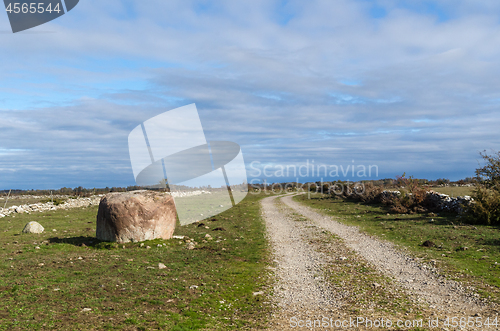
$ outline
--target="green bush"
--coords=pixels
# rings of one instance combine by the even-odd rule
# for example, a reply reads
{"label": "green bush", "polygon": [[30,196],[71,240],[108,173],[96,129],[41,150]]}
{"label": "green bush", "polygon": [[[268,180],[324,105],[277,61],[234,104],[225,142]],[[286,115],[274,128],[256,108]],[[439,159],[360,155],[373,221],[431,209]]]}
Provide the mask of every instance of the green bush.
{"label": "green bush", "polygon": [[500,225],[500,152],[497,152],[492,155],[488,155],[484,150],[480,155],[486,163],[483,167],[476,169],[476,187],[471,195],[474,200],[465,210],[465,220],[470,223],[477,224]]}
{"label": "green bush", "polygon": [[51,199],[52,198],[48,198],[40,201],[42,203],[47,203],[53,201],[53,203],[56,207],[57,206],[66,202],[66,199],[59,198],[55,198]]}

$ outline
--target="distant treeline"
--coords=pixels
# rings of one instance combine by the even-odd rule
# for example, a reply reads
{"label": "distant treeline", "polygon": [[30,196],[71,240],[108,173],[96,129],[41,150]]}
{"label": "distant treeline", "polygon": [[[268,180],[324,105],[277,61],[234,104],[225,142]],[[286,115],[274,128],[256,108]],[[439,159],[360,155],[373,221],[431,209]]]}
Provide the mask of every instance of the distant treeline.
{"label": "distant treeline", "polygon": [[[37,190],[33,189],[29,190],[13,189],[11,191],[11,195],[63,195],[84,196],[88,196],[96,194],[104,194],[112,192],[124,192],[145,189],[144,187],[140,186],[115,187],[95,188],[86,188],[79,186],[80,187],[72,188],[64,187],[59,189],[45,190]],[[325,184],[330,184],[341,181],[332,182],[328,181],[323,182],[317,181],[318,182],[302,183],[291,182],[263,184],[249,184],[249,189],[255,188],[266,189],[270,189],[279,185],[283,187],[285,185],[289,188],[294,188],[313,183],[318,186],[322,186]],[[441,178],[436,180],[418,179],[419,184],[424,185],[436,186],[443,185],[457,185],[459,186],[473,183],[474,178],[467,178],[453,182],[448,179]],[[392,187],[397,185],[397,180],[390,178],[375,180],[364,180],[363,183],[370,183],[376,186]],[[8,194],[9,190],[0,190],[0,195],[4,195]],[[169,190],[168,188],[160,190]],[[176,187],[178,190],[180,187]]]}
{"label": "distant treeline", "polygon": [[[353,181],[344,181],[338,180],[336,181],[319,181],[304,183],[291,182],[256,184],[249,184],[249,188],[258,189],[269,189],[267,190],[282,188],[288,188],[292,189],[301,188],[316,189],[316,187],[329,187],[337,183],[347,184],[348,182],[353,183]],[[448,179],[442,178],[434,180],[420,179],[414,179],[419,185],[428,186],[457,186],[472,185],[476,179],[468,177],[457,181],[451,181]],[[386,188],[397,188],[400,184],[398,179],[388,178],[377,180],[365,180],[359,181],[365,184],[370,184],[374,186],[380,186]]]}
{"label": "distant treeline", "polygon": [[[123,192],[136,190],[143,189],[142,187],[138,186],[119,187],[91,188],[84,188],[81,186],[74,188],[63,187],[59,189],[45,190],[38,190],[30,189],[32,190],[11,189],[11,195],[63,195],[84,196],[88,196],[96,194],[104,194],[112,192]],[[0,194],[4,195],[9,193],[9,190],[0,190]]]}

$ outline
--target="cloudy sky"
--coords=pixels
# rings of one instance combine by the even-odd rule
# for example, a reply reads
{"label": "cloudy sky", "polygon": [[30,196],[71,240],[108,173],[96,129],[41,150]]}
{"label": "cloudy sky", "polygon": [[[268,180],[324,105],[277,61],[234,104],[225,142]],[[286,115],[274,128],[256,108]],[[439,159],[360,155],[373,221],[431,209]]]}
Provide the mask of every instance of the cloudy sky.
{"label": "cloudy sky", "polygon": [[227,140],[241,144],[250,179],[260,177],[256,168],[312,164],[344,167],[377,165],[378,173],[371,178],[392,178],[403,173],[429,179],[444,178],[455,180],[473,175],[481,150],[494,151],[500,150],[500,2],[495,0],[472,1],[322,0],[240,0],[195,1],[189,0],[82,0],[71,12],[51,22],[23,32],[12,34],[6,12],[0,14],[0,189],[125,186],[135,184],[129,156],[127,138],[132,129],[149,118],[180,106],[196,103],[208,140]]}

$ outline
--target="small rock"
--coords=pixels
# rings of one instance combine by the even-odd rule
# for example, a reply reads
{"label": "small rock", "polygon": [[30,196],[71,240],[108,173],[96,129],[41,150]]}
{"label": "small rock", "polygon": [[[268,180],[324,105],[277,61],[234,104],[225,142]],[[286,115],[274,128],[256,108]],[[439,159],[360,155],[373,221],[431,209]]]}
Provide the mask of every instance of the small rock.
{"label": "small rock", "polygon": [[41,248],[38,246],[36,246],[35,249],[38,250]]}
{"label": "small rock", "polygon": [[151,249],[151,247],[150,246],[146,246],[146,249]]}
{"label": "small rock", "polygon": [[206,234],[205,237],[206,238],[210,240],[211,238],[212,240],[212,236],[210,234]]}
{"label": "small rock", "polygon": [[53,233],[54,232],[58,231],[56,229],[52,229]]}
{"label": "small rock", "polygon": [[144,245],[144,243],[142,243],[141,242],[140,247],[143,247]]}
{"label": "small rock", "polygon": [[343,257],[339,257],[339,260],[343,260],[341,261],[346,260],[347,260],[347,257],[341,256]]}
{"label": "small rock", "polygon": [[186,246],[187,249],[189,250],[193,250],[195,247],[194,243],[188,243]]}
{"label": "small rock", "polygon": [[188,288],[192,289],[196,289],[199,287],[196,285],[192,285]]}
{"label": "small rock", "polygon": [[263,291],[259,291],[257,292],[253,292],[253,296],[262,295],[265,293]]}
{"label": "small rock", "polygon": [[178,239],[183,240],[185,236],[181,236],[175,235],[171,238],[176,239]]}
{"label": "small rock", "polygon": [[161,269],[165,269],[168,268],[164,265],[166,264],[160,263],[159,262],[158,267],[161,271]]}
{"label": "small rock", "polygon": [[162,247],[162,245],[161,244],[157,244],[157,247]]}
{"label": "small rock", "polygon": [[38,266],[40,266],[40,267],[45,265],[43,264],[45,263],[39,263]]}
{"label": "small rock", "polygon": [[93,309],[90,308],[83,308],[81,312],[89,312]]}
{"label": "small rock", "polygon": [[375,288],[380,288],[381,286],[381,285],[375,282],[371,285]]}
{"label": "small rock", "polygon": [[43,233],[44,229],[42,225],[37,222],[33,221],[32,221],[28,223],[27,223],[22,231],[24,233],[33,233],[38,234]]}

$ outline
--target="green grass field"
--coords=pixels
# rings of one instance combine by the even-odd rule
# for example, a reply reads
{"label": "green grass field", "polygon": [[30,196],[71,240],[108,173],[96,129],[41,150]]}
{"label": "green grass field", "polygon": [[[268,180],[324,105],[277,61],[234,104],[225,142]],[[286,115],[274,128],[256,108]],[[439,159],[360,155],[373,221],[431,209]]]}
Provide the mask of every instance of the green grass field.
{"label": "green grass field", "polygon": [[[193,224],[177,228],[175,234],[187,236],[184,240],[173,239],[148,241],[142,246],[138,243],[122,244],[98,242],[95,238],[95,221],[97,207],[62,210],[44,213],[18,214],[0,219],[0,299],[2,303],[0,310],[0,330],[90,330],[94,329],[111,330],[229,330],[259,328],[265,324],[270,307],[262,295],[252,294],[268,287],[270,280],[266,267],[268,256],[263,224],[259,212],[259,201],[262,196],[249,195],[239,205],[200,224]],[[37,221],[45,227],[44,234],[20,234],[27,221]],[[187,249],[187,240],[198,242],[194,250]],[[165,264],[166,269],[159,269],[159,263]],[[214,239],[208,240],[207,233]]]}
{"label": "green grass field", "polygon": [[446,194],[453,197],[463,196],[467,195],[471,195],[474,188],[475,187],[456,187],[451,186],[447,187],[431,187],[432,190],[439,193]]}
{"label": "green grass field", "polygon": [[[407,248],[416,256],[427,262],[434,260],[436,265],[452,278],[469,284],[477,288],[481,294],[500,304],[500,228],[491,226],[462,224],[459,218],[455,215],[442,213],[438,216],[425,214],[403,215],[388,214],[382,205],[369,205],[337,199],[333,199],[321,194],[311,194],[309,200],[307,193],[293,198],[328,215],[336,216],[338,220],[344,224],[358,226],[360,230],[383,239],[390,241]],[[422,247],[423,242],[428,240],[434,243],[436,247]]]}
{"label": "green grass field", "polygon": [[21,199],[15,196],[13,196],[8,198],[4,197],[3,196],[0,200],[0,208],[4,207],[8,208],[12,206],[18,206],[28,204],[33,204],[41,202],[46,202],[45,200],[50,201],[46,199],[47,198],[43,199],[35,198]]}

